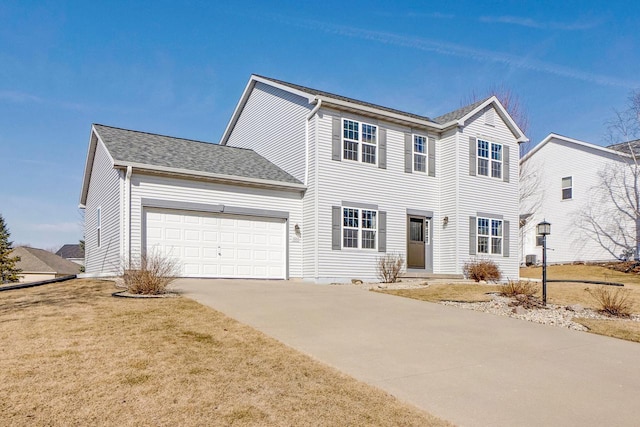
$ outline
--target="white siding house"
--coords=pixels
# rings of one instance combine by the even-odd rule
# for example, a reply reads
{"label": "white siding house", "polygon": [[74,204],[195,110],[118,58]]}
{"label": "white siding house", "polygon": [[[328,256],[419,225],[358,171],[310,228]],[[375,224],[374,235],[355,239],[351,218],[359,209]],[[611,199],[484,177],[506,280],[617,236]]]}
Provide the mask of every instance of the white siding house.
{"label": "white siding house", "polygon": [[[180,260],[185,277],[216,277],[298,278],[319,283],[356,279],[375,280],[377,259],[386,254],[400,254],[408,261],[407,273],[422,275],[461,275],[464,262],[478,258],[494,259],[506,278],[518,278],[518,144],[527,140],[495,96],[432,119],[269,78],[252,75],[218,145],[97,125],[93,125],[81,202],[86,210],[87,274],[115,274],[118,260],[138,257],[154,249]],[[96,247],[96,210],[100,205],[102,213],[109,209],[109,229],[100,232],[115,241],[114,251],[107,256]]]}
{"label": "white siding house", "polygon": [[598,243],[592,233],[587,232],[584,227],[583,214],[589,209],[594,208],[601,209],[610,207],[612,201],[600,198],[600,183],[599,174],[612,168],[617,168],[629,161],[629,157],[619,151],[556,134],[550,134],[521,160],[522,166],[537,176],[535,185],[539,188],[534,209],[523,205],[521,213],[528,217],[521,230],[522,239],[521,262],[525,263],[527,255],[534,255],[537,262],[541,262],[542,252],[541,240],[536,234],[536,225],[544,219],[551,224],[551,233],[547,238],[547,258],[549,263],[565,263],[581,261],[601,261],[615,259],[622,252],[622,248],[616,248]]}
{"label": "white siding house", "polygon": [[[254,75],[250,79],[220,144],[250,148],[299,178],[301,169],[287,169],[287,162],[305,152],[305,172],[303,180],[307,187],[303,197],[303,222],[300,230],[303,249],[303,278],[320,282],[375,278],[376,262],[383,253],[400,253],[408,262],[408,272],[461,275],[464,262],[477,258],[490,258],[496,261],[506,277],[518,278],[518,143],[527,140],[495,97],[490,98],[436,118],[432,119],[269,78]],[[265,137],[263,129],[247,117],[284,117],[280,124],[269,123],[277,129],[275,138]],[[478,157],[479,143],[487,146]],[[300,137],[299,130],[304,129],[307,135]]]}

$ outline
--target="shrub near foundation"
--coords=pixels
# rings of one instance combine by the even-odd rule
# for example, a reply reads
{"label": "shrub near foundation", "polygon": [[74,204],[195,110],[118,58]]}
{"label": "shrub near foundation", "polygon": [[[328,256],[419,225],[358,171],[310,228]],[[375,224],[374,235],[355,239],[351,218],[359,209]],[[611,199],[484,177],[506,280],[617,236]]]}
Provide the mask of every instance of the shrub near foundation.
{"label": "shrub near foundation", "polygon": [[133,294],[156,295],[166,293],[167,286],[177,278],[180,272],[179,263],[175,260],[164,256],[154,251],[153,253],[141,256],[139,260],[129,262],[122,275],[124,286],[128,292]]}
{"label": "shrub near foundation", "polygon": [[487,259],[474,259],[476,260],[471,260],[465,263],[463,267],[463,272],[466,277],[477,282],[484,281],[497,281],[501,279],[501,273],[497,265],[494,261]]}
{"label": "shrub near foundation", "polygon": [[377,274],[382,283],[393,283],[397,282],[400,273],[405,264],[404,257],[400,254],[387,254],[378,258],[377,263]]}

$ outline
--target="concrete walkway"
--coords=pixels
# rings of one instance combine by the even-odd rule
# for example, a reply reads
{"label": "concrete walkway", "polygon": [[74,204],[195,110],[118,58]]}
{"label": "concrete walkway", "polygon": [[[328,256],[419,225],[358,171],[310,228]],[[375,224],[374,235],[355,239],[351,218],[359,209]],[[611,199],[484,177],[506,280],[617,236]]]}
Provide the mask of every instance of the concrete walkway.
{"label": "concrete walkway", "polygon": [[464,426],[640,426],[640,344],[503,317],[366,291],[350,285],[314,285],[297,282],[181,279],[175,286],[197,301],[212,307],[360,380],[380,388],[437,416]]}

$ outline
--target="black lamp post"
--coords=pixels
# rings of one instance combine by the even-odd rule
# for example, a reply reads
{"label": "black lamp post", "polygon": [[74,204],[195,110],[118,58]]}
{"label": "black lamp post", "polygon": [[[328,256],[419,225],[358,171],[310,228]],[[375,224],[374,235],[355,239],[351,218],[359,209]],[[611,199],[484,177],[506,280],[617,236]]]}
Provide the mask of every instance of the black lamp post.
{"label": "black lamp post", "polygon": [[546,239],[547,235],[550,235],[550,228],[551,224],[544,219],[542,223],[537,224],[537,234],[542,235],[543,241],[543,246],[542,261],[543,265],[542,276],[543,302],[546,307],[546,300],[547,295],[546,290],[547,274],[546,269],[547,265],[546,254]]}

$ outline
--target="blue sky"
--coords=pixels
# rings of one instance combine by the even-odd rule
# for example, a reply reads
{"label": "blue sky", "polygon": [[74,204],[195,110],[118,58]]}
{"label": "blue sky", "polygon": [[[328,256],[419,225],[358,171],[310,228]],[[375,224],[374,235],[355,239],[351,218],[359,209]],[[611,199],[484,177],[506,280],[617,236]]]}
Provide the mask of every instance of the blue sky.
{"label": "blue sky", "polygon": [[603,142],[606,120],[612,117],[614,108],[622,109],[630,92],[640,87],[640,34],[637,30],[640,4],[626,1],[456,2],[300,2],[187,1],[183,2],[56,1],[42,2],[0,1],[0,162],[3,172],[0,187],[0,211],[10,228],[14,242],[50,249],[82,238],[81,217],[77,208],[91,123],[97,123],[217,143],[251,73],[260,74],[423,115],[437,116],[459,107],[474,93],[482,95],[491,87],[504,86],[516,93],[528,109],[530,124],[528,135],[535,144],[551,131],[595,143]]}

